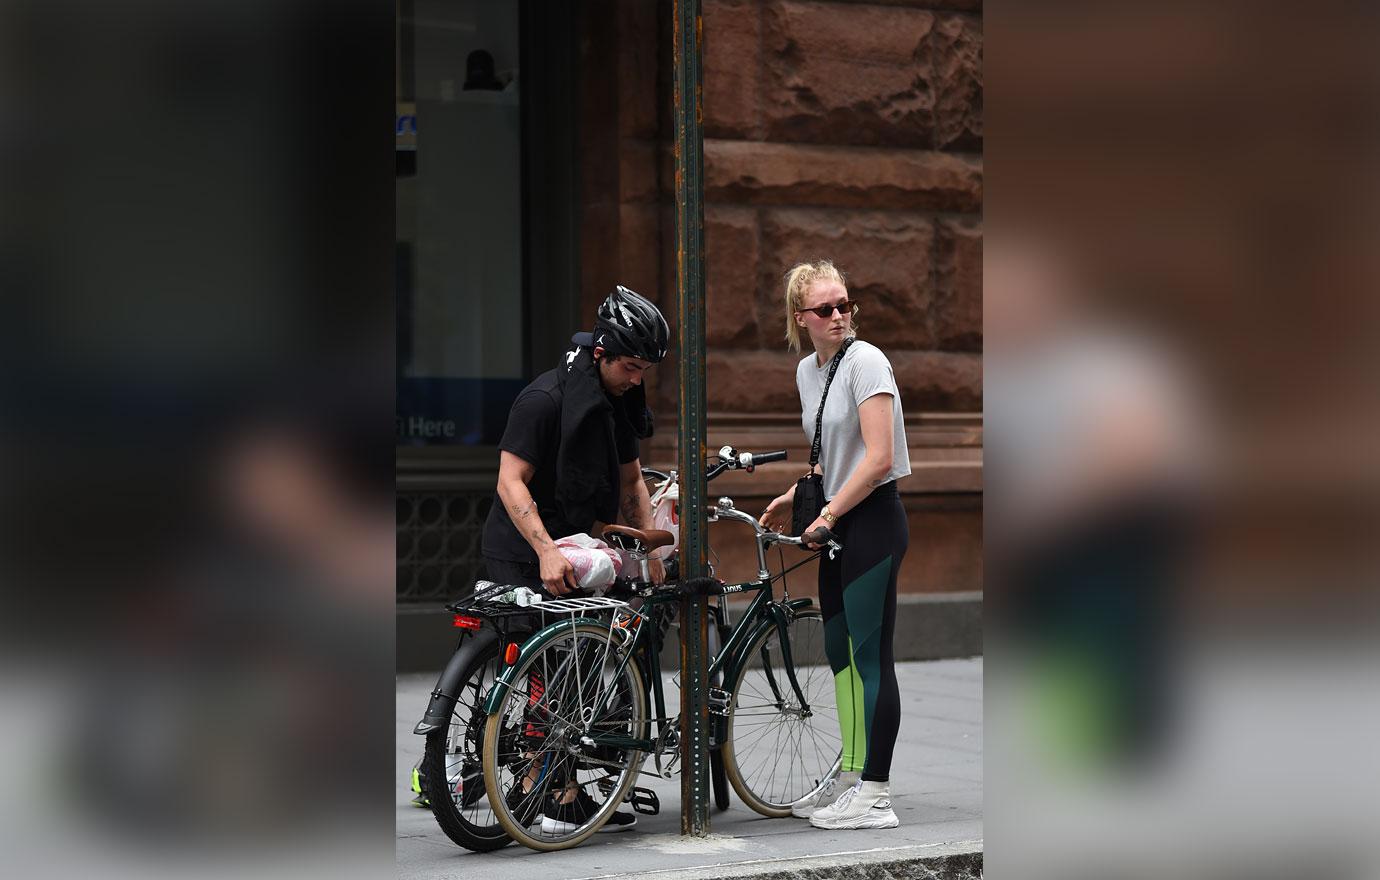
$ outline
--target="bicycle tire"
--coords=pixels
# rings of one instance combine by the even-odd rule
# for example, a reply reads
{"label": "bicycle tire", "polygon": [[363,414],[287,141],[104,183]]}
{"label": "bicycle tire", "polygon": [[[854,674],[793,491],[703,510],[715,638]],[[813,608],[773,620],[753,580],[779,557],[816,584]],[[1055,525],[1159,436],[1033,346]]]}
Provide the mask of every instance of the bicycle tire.
{"label": "bicycle tire", "polygon": [[[730,786],[725,769],[721,744],[716,743],[709,753],[711,788],[714,805],[718,812],[726,811],[730,805]],[[722,610],[714,608],[713,611],[714,619],[709,629],[710,641],[710,656],[716,656],[731,634],[729,628],[722,624]],[[722,688],[723,673],[721,671],[713,676],[710,683],[713,687]]]}
{"label": "bicycle tire", "polygon": [[720,812],[728,810],[730,804],[730,784],[727,777],[721,746],[710,750],[710,762],[712,793],[715,807]]}
{"label": "bicycle tire", "polygon": [[[798,612],[787,627],[793,656],[815,662],[796,668],[797,678],[813,713],[808,719],[793,705],[794,694],[781,661],[778,631],[773,625],[754,638],[744,654],[733,684],[722,749],[726,775],[736,794],[750,808],[767,817],[789,816],[791,804],[815,788],[842,752],[832,673],[826,663],[818,664],[823,655],[823,620],[817,609]],[[786,697],[784,701],[775,699],[777,691]]]}
{"label": "bicycle tire", "polygon": [[[598,645],[609,645],[609,627],[592,624],[580,624],[558,632],[520,664],[511,675],[513,684],[494,713],[488,716],[485,728],[482,766],[487,794],[493,812],[508,835],[529,848],[541,851],[555,851],[579,845],[599,830],[623,802],[638,773],[644,754],[635,750],[580,751],[590,760],[618,764],[619,775],[604,792],[595,775],[579,780],[580,772],[608,772],[581,770],[581,759],[564,748],[572,743],[560,702],[568,697],[578,700],[582,715],[587,703],[594,701],[590,690],[578,691],[590,680],[589,669],[577,676],[572,670],[582,667],[587,656],[598,664],[601,683],[606,671],[616,671],[617,652],[598,653]],[[574,830],[552,833],[534,832],[507,806],[506,793],[536,766],[538,756],[543,760],[540,780],[550,772],[554,781],[563,786],[567,776],[583,788],[595,784],[606,798],[597,812]],[[619,679],[608,683],[627,702],[611,711],[607,729],[625,731],[638,738],[647,736],[647,692],[638,663],[628,662]],[[528,674],[539,670],[542,677],[538,693]],[[533,788],[534,794],[545,800],[545,791]]]}
{"label": "bicycle tire", "polygon": [[[503,848],[511,843],[512,839],[493,814],[480,781],[468,767],[481,768],[482,732],[487,719],[482,700],[500,670],[500,643],[496,642],[476,655],[461,677],[462,685],[451,710],[450,721],[446,728],[433,731],[426,736],[422,767],[423,792],[439,827],[454,842],[470,851],[487,852]],[[468,786],[481,785],[481,792],[477,800],[468,794]],[[456,792],[456,781],[461,783],[461,792]]]}

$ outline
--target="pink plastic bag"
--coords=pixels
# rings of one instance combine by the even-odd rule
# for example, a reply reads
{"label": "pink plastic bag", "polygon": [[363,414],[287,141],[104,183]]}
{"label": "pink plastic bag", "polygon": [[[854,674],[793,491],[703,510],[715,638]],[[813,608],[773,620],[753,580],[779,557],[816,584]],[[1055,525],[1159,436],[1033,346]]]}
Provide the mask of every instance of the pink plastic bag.
{"label": "pink plastic bag", "polygon": [[562,554],[573,566],[579,587],[601,595],[614,583],[620,573],[623,561],[620,554],[604,542],[584,534],[577,534],[558,539],[555,543]]}

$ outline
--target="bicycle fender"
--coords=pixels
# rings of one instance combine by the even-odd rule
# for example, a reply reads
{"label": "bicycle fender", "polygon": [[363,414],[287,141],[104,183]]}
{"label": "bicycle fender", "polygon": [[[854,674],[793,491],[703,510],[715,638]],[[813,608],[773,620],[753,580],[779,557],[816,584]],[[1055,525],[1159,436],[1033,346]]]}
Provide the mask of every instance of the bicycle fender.
{"label": "bicycle fender", "polygon": [[512,685],[518,667],[533,654],[543,648],[556,637],[582,624],[592,624],[598,626],[608,626],[608,622],[589,618],[565,619],[549,625],[536,633],[522,645],[517,661],[512,665],[507,667],[497,678],[485,700],[485,712],[490,715],[499,710],[508,690]]}
{"label": "bicycle fender", "polygon": [[[771,618],[760,621],[752,632],[750,637],[742,644],[750,645],[761,635],[762,631],[779,625],[784,628],[788,622],[780,606],[771,606]],[[807,598],[790,599],[785,604],[793,614],[809,608],[813,605],[813,599]]]}
{"label": "bicycle fender", "polygon": [[794,612],[802,611],[813,606],[814,602],[813,598],[799,598],[788,600],[785,604]]}
{"label": "bicycle fender", "polygon": [[[779,606],[772,606],[772,616],[758,622],[748,636],[741,644],[746,647],[754,644],[764,631],[776,627],[778,623],[783,627],[788,622],[782,617],[783,613]],[[736,680],[739,669],[748,658],[741,654],[728,663],[724,670],[725,680],[730,682]],[[814,600],[810,598],[797,598],[789,600],[784,604],[794,613],[813,607]]]}
{"label": "bicycle fender", "polygon": [[483,650],[497,642],[498,634],[490,629],[481,629],[472,632],[469,638],[464,639],[452,656],[437,680],[424,715],[415,727],[413,733],[419,735],[426,735],[435,730],[446,728],[464,676],[472,661]]}

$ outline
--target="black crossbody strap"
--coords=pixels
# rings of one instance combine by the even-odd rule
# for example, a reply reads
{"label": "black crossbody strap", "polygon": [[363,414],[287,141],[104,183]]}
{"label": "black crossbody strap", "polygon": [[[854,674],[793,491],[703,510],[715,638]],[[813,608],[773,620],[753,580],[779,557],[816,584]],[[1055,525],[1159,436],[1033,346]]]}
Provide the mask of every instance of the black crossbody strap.
{"label": "black crossbody strap", "polygon": [[822,393],[816,420],[816,427],[811,450],[810,464],[811,472],[818,463],[821,452],[822,416],[828,392],[838,368],[845,353],[854,340],[854,336],[845,339],[840,349],[832,359],[830,367]]}

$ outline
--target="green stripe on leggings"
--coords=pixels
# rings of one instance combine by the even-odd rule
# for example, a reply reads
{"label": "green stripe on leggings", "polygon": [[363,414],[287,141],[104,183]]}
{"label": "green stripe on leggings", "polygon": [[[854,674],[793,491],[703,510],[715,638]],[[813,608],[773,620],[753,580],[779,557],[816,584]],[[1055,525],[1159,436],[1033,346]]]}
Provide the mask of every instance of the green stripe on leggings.
{"label": "green stripe on leggings", "polygon": [[[843,742],[841,771],[846,772],[861,771],[865,763],[867,744],[865,720],[864,688],[857,667],[851,660],[848,667],[834,675],[836,699]],[[849,645],[851,655],[852,644],[850,638]]]}
{"label": "green stripe on leggings", "polygon": [[842,744],[842,771],[861,771],[866,756],[866,732],[862,683],[852,659],[852,644],[847,631],[845,614],[839,613],[825,622],[825,645],[834,681]]}
{"label": "green stripe on leggings", "polygon": [[849,627],[852,637],[854,662],[863,680],[875,684],[870,688],[864,688],[864,706],[865,728],[869,735],[872,729],[878,692],[876,685],[881,680],[880,659],[880,635],[893,557],[889,555],[875,566],[844,587],[843,596],[846,618],[854,624]]}

